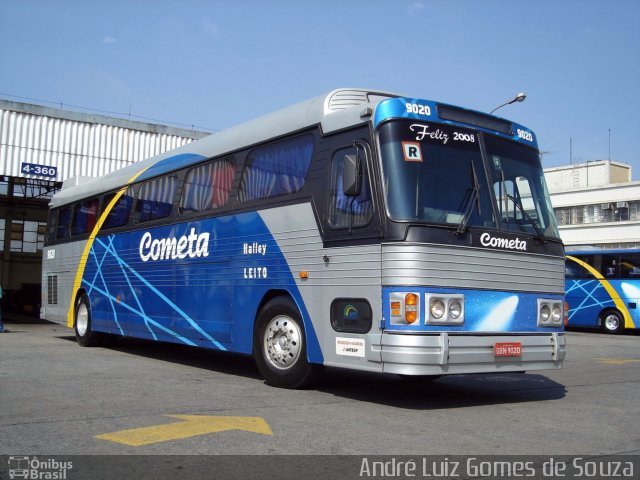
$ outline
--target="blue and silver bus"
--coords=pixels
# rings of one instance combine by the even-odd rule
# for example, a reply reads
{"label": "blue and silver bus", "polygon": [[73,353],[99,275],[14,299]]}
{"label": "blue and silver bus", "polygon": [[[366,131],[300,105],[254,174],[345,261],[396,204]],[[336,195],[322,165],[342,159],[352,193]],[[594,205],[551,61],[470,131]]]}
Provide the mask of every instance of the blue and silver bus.
{"label": "blue and silver bus", "polygon": [[640,258],[640,249],[614,250],[593,249],[589,250],[567,252],[565,271],[566,279],[566,300],[569,306],[568,325],[574,327],[600,328],[608,333],[620,333],[626,329],[636,329],[640,327]]}
{"label": "blue and silver bus", "polygon": [[323,366],[418,376],[553,369],[561,367],[566,352],[563,327],[564,253],[543,176],[534,132],[508,120],[441,103],[368,90],[340,89],[213,135],[99,178],[64,186],[52,200],[43,259],[43,318],[73,327],[80,346],[97,345],[107,333],[252,355],[268,384],[296,389],[309,384]]}

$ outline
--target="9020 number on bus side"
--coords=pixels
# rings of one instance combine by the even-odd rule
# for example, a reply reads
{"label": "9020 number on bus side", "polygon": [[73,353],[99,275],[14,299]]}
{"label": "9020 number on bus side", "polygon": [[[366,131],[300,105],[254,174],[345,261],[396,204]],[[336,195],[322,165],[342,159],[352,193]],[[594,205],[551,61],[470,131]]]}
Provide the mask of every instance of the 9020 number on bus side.
{"label": "9020 number on bus side", "polygon": [[517,133],[518,137],[533,143],[533,134],[530,132],[525,130],[519,129],[517,129]]}

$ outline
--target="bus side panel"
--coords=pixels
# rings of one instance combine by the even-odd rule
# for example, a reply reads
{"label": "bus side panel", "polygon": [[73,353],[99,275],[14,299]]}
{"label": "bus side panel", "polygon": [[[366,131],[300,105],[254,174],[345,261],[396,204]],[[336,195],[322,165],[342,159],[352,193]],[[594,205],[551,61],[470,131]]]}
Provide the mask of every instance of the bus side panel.
{"label": "bus side panel", "polygon": [[[161,226],[97,238],[92,248],[82,284],[89,290],[96,330],[149,339],[176,342],[251,354],[254,322],[261,301],[270,290],[279,289],[288,291],[300,308],[307,332],[309,360],[322,363],[322,355],[314,330],[290,269],[278,245],[257,212],[250,212],[218,218],[206,219],[169,226]],[[296,218],[290,218],[289,228],[295,230]]]}
{"label": "bus side panel", "polygon": [[614,307],[614,302],[601,283],[596,279],[589,280],[567,280],[565,290],[565,299],[569,305],[569,326],[598,327],[600,313],[607,308]]}

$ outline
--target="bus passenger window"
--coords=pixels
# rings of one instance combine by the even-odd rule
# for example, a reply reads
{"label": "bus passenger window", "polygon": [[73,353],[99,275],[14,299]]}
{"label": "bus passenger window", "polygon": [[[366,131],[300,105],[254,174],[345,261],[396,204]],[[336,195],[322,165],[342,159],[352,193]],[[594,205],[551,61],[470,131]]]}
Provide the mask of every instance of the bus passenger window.
{"label": "bus passenger window", "polygon": [[72,235],[77,235],[91,232],[96,223],[99,201],[96,197],[95,199],[86,200],[76,204],[74,211],[74,218],[72,230]]}
{"label": "bus passenger window", "polygon": [[226,205],[229,199],[235,171],[234,165],[231,161],[225,160],[200,166],[190,170],[187,175],[185,180],[179,207],[180,213],[204,211],[221,207]]}
{"label": "bus passenger window", "polygon": [[176,177],[163,177],[143,184],[140,188],[135,209],[135,222],[143,222],[167,217],[171,214],[177,182]]}
{"label": "bus passenger window", "polygon": [[[130,211],[133,201],[133,192],[130,187],[117,201],[107,216],[103,225],[103,228],[113,228],[125,225],[128,221]],[[103,210],[106,209],[116,194],[112,193],[107,195],[104,198]]]}
{"label": "bus passenger window", "polygon": [[66,206],[68,207],[61,208],[58,213],[58,219],[57,226],[56,239],[62,239],[66,238],[69,228],[71,221],[71,206]]}
{"label": "bus passenger window", "polygon": [[291,194],[301,190],[305,183],[315,144],[314,135],[308,134],[300,137],[256,149],[248,155],[240,183],[238,196],[241,202],[246,202],[274,197],[287,194]]}

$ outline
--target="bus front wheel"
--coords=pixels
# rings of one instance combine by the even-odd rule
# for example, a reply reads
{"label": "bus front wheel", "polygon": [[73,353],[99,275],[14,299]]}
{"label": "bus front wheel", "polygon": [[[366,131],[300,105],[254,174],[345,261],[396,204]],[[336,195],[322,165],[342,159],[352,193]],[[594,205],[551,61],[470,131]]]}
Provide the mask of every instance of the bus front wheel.
{"label": "bus front wheel", "polygon": [[309,363],[307,357],[306,338],[302,320],[298,310],[291,300],[285,297],[277,297],[268,301],[261,310],[257,319],[253,342],[254,356],[258,368],[268,384],[277,387],[294,389],[307,387],[316,379],[321,366]]}
{"label": "bus front wheel", "polygon": [[78,299],[76,303],[74,328],[77,342],[80,346],[87,347],[91,347],[99,345],[102,339],[102,335],[99,333],[92,330],[91,317],[91,310],[89,300],[86,294],[82,294]]}
{"label": "bus front wheel", "polygon": [[621,314],[616,310],[611,310],[604,312],[601,316],[601,325],[605,332],[615,334],[621,333],[624,329],[624,320]]}

